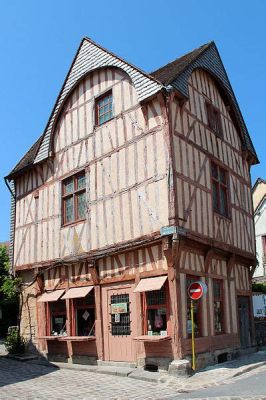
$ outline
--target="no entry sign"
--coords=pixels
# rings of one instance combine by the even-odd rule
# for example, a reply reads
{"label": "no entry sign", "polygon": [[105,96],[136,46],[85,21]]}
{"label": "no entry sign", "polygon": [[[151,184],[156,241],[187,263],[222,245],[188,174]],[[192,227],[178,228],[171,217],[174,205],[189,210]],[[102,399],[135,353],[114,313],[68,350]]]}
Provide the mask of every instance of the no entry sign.
{"label": "no entry sign", "polygon": [[202,296],[206,294],[207,290],[207,286],[204,282],[198,281],[191,283],[188,289],[188,293],[189,297],[193,300],[199,300]]}

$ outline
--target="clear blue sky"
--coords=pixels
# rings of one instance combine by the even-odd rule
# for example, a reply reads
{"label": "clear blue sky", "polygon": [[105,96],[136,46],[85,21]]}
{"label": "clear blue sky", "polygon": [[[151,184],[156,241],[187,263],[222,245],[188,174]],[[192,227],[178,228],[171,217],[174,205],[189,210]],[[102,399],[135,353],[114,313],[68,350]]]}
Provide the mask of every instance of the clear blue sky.
{"label": "clear blue sky", "polygon": [[0,92],[1,96],[0,119],[1,123],[0,170],[0,241],[8,240],[9,236],[9,193],[2,179],[42,133],[60,88],[82,37],[88,36],[105,47],[148,72],[157,68],[210,40],[215,40],[227,71],[261,163],[252,169],[252,181],[260,176],[266,178],[266,142],[265,138],[266,118],[266,56],[266,22],[266,1],[260,0],[225,0],[220,2],[211,0],[164,0],[120,1],[59,0],[53,1],[13,0],[1,2],[0,19]]}

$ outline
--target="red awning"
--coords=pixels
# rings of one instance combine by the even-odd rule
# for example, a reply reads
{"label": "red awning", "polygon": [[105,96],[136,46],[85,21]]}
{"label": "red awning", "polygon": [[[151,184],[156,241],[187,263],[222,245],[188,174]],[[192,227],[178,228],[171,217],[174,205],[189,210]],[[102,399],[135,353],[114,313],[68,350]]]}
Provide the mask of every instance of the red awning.
{"label": "red awning", "polygon": [[38,302],[48,302],[57,301],[62,295],[65,291],[66,290],[62,289],[60,290],[56,290],[44,293],[41,296],[38,300]]}
{"label": "red awning", "polygon": [[83,298],[84,297],[91,292],[91,290],[95,287],[93,286],[88,286],[84,287],[80,287],[70,288],[65,294],[62,298],[63,299]]}
{"label": "red awning", "polygon": [[159,277],[155,277],[142,279],[140,281],[134,290],[134,292],[144,292],[149,291],[160,290],[164,284],[167,279],[167,276],[157,276]]}

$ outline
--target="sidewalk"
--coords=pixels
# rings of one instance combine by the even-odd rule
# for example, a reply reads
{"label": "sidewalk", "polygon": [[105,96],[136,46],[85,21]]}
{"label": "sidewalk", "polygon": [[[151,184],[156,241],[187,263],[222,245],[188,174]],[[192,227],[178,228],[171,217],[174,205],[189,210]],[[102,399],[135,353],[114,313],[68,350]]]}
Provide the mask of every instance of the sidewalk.
{"label": "sidewalk", "polygon": [[[152,372],[146,371],[141,368],[133,368],[113,366],[95,366],[76,364],[66,364],[68,363],[42,361],[37,359],[33,360],[29,360],[26,356],[20,360],[28,364],[32,364],[43,365],[43,366],[76,371],[84,371],[117,376],[157,383],[163,383],[168,386],[175,388],[177,392],[188,392],[203,388],[219,385],[233,378],[263,366],[266,365],[266,350],[259,352],[244,356],[238,359],[208,367],[200,371],[189,377],[183,377],[177,378],[170,375],[166,372]],[[2,343],[0,341],[0,356],[5,356],[6,352]]]}
{"label": "sidewalk", "polygon": [[54,366],[60,369],[65,369],[79,371],[84,371],[93,372],[101,374],[113,375],[150,382],[162,383],[175,388],[179,392],[191,391],[221,384],[228,380],[263,366],[266,365],[266,350],[265,350],[242,357],[233,361],[230,361],[212,366],[206,368],[189,377],[183,377],[177,378],[170,375],[166,372],[152,372],[146,371],[141,368],[131,368],[112,366],[94,366],[75,364],[70,364],[57,362],[49,363],[46,361],[42,362],[38,360],[27,361],[33,364],[41,363],[48,366]]}

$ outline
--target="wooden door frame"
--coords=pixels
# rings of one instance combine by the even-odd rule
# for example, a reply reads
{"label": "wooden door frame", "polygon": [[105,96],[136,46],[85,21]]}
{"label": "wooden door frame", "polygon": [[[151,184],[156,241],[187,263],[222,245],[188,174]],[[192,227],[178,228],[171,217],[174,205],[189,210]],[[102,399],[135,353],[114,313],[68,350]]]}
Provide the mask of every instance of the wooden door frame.
{"label": "wooden door frame", "polygon": [[[110,358],[110,346],[109,342],[110,336],[110,332],[108,328],[110,323],[109,309],[108,298],[108,292],[111,290],[121,290],[132,289],[133,292],[133,290],[135,285],[135,281],[125,281],[127,282],[108,283],[101,286],[101,290],[102,294],[101,293],[102,303],[102,310],[103,332],[103,360],[106,361],[111,361]],[[108,319],[107,324],[104,318],[104,307],[106,307],[107,305],[107,313]],[[107,358],[107,350],[106,352],[107,347],[109,353]],[[106,300],[107,304],[104,304]],[[106,295],[106,299],[105,298]]]}

